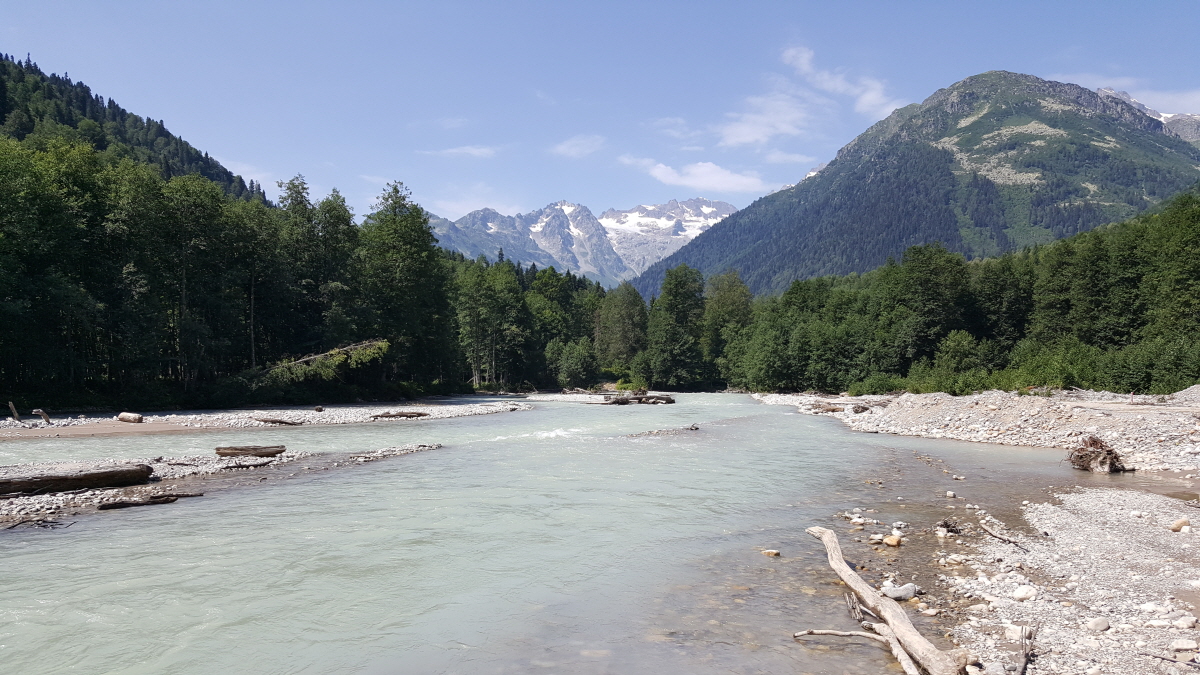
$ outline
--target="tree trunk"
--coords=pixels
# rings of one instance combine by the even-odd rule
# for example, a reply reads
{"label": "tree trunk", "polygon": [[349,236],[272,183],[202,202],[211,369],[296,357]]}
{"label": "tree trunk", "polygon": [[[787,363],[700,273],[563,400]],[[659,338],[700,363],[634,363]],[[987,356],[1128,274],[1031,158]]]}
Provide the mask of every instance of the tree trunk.
{"label": "tree trunk", "polygon": [[80,489],[121,487],[131,485],[147,483],[153,469],[147,464],[130,464],[99,466],[83,463],[75,463],[42,468],[0,470],[0,493],[38,493],[57,492]]}
{"label": "tree trunk", "polygon": [[865,607],[884,621],[894,634],[896,639],[906,652],[931,675],[962,675],[969,658],[966,651],[961,649],[944,652],[938,649],[915,629],[904,609],[894,600],[880,594],[848,566],[843,557],[836,532],[820,527],[810,527],[805,531],[823,543],[827,551],[829,565],[838,576],[854,593]]}

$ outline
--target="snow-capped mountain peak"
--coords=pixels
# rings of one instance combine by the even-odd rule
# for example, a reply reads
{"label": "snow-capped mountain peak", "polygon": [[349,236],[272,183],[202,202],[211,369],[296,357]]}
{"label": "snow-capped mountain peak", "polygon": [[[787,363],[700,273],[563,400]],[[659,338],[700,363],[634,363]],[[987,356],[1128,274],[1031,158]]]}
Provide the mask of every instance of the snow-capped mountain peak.
{"label": "snow-capped mountain peak", "polygon": [[514,216],[504,216],[491,209],[475,211],[453,222],[433,216],[430,222],[441,246],[457,250],[472,258],[482,254],[494,259],[501,247],[509,259],[581,274],[611,286],[636,275],[658,260],[674,252],[696,236],[736,210],[735,206],[722,202],[696,198],[681,202],[674,200],[660,205],[641,205],[625,211],[610,209],[597,218],[587,207],[566,201],[555,202],[539,210]]}

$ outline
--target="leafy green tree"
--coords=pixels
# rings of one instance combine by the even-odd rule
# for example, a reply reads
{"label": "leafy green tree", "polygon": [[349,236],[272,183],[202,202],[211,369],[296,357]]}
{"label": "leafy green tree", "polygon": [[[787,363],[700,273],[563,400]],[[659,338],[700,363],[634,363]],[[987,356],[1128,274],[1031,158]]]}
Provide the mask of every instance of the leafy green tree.
{"label": "leafy green tree", "polygon": [[594,342],[598,362],[602,367],[620,371],[627,371],[635,356],[646,348],[648,315],[646,304],[639,292],[629,282],[624,282],[605,295],[595,315]]}
{"label": "leafy green tree", "polygon": [[653,301],[648,318],[648,355],[651,373],[650,384],[655,387],[688,388],[697,386],[707,374],[700,343],[704,310],[704,282],[700,271],[681,264],[666,273],[661,295]]}

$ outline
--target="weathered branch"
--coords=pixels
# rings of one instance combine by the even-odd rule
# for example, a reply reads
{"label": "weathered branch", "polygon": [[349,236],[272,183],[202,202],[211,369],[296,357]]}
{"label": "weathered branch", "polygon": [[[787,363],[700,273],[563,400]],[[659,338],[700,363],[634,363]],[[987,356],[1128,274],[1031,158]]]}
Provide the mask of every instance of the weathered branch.
{"label": "weathered branch", "polygon": [[414,411],[398,411],[396,412],[386,412],[372,415],[371,419],[388,418],[417,418],[429,416],[430,413]]}
{"label": "weathered branch", "polygon": [[20,415],[17,411],[17,409],[12,401],[8,401],[8,406],[11,412],[12,417],[14,421],[19,422],[21,421]]}
{"label": "weathered branch", "polygon": [[822,541],[826,549],[830,567],[858,598],[862,605],[881,618],[894,634],[903,651],[909,655],[930,675],[962,675],[969,658],[967,651],[960,649],[945,652],[941,651],[916,630],[904,609],[895,601],[879,593],[848,566],[843,557],[836,533],[823,527],[810,527],[805,532]]}
{"label": "weathered branch", "polygon": [[1030,552],[1023,545],[1013,538],[1001,534],[993,530],[981,521],[979,525],[986,533],[1000,540],[1013,545],[1025,552]]}
{"label": "weathered branch", "polygon": [[294,421],[277,418],[252,418],[257,421],[269,424],[274,424],[292,426],[298,426],[303,424],[303,422]]}

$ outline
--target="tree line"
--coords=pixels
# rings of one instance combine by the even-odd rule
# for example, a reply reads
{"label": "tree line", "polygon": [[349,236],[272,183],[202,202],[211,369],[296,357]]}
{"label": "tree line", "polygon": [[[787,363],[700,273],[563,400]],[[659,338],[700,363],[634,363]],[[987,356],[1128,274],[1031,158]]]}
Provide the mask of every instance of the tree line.
{"label": "tree line", "polygon": [[[280,183],[278,204],[235,198],[218,183],[196,174],[166,178],[157,168],[68,137],[25,142],[0,137],[0,389],[26,407],[234,405],[247,402],[378,399],[430,393],[591,386],[606,380],[633,389],[880,392],[894,390],[967,392],[992,387],[1072,386],[1161,393],[1186,387],[1200,379],[1200,262],[1200,196],[1185,192],[1154,213],[1043,246],[973,262],[936,244],[911,247],[902,257],[866,274],[798,280],[782,295],[754,297],[735,271],[707,277],[684,264],[670,269],[649,303],[629,282],[608,291],[595,281],[506,259],[469,259],[438,247],[426,214],[400,183],[389,184],[360,224],[338,191],[316,199],[301,176]],[[329,360],[296,359],[327,353]]]}

